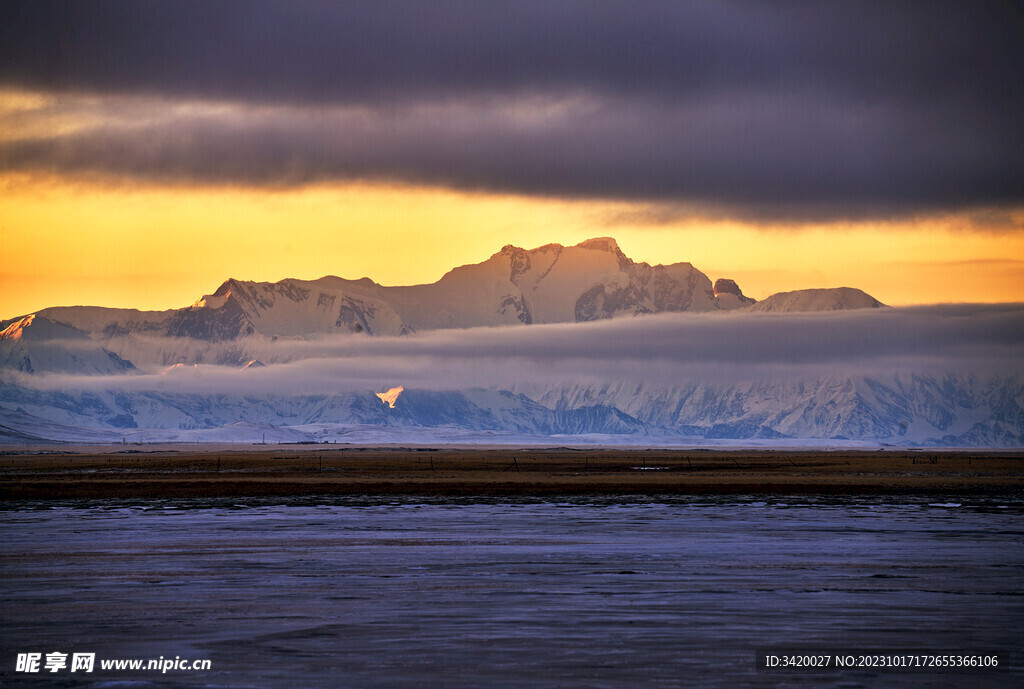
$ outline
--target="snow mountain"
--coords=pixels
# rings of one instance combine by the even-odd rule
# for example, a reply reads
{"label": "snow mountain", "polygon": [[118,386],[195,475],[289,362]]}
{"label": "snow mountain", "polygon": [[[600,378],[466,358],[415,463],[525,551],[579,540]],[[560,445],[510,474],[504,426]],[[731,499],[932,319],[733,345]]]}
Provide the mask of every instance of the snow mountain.
{"label": "snow mountain", "polygon": [[[483,262],[454,268],[435,283],[395,287],[337,277],[269,283],[230,279],[188,307],[164,311],[58,306],[0,323],[0,440],[100,439],[159,431],[167,437],[306,439],[337,436],[349,427],[399,429],[396,434],[436,432],[656,439],[660,442],[856,442],[899,445],[1018,447],[1024,445],[1024,376],[1019,365],[1021,317],[985,315],[966,321],[992,330],[980,349],[938,348],[940,358],[919,367],[914,352],[932,339],[932,315],[891,310],[854,287],[783,292],[756,303],[730,278],[711,279],[688,263],[655,266],[630,260],[611,238],[595,238],[573,246],[550,244],[528,250],[508,245]],[[856,368],[863,348],[878,352],[878,366]],[[412,335],[440,329],[494,328],[450,335]],[[599,323],[518,330],[528,324]],[[359,389],[373,380],[392,381],[376,389]],[[674,313],[641,322],[626,317]],[[774,314],[821,312],[792,318]]]}
{"label": "snow mountain", "polygon": [[[435,283],[410,286],[382,286],[367,278],[355,280],[329,276],[314,280],[288,279],[273,283],[230,279],[188,307],[167,311],[144,311],[75,306],[46,308],[35,315],[78,329],[118,356],[150,368],[182,362],[243,365],[250,360],[243,348],[211,348],[208,343],[242,342],[247,338],[305,338],[327,334],[404,335],[417,331],[485,326],[578,322],[662,312],[713,312],[749,308],[755,301],[745,296],[733,280],[722,278],[715,283],[689,263],[653,266],[627,258],[613,238],[602,237],[571,246],[549,244],[529,250],[507,245],[484,262],[454,268]],[[771,310],[818,310],[826,298],[816,294],[768,300]],[[881,305],[866,295],[854,299],[841,290],[827,300],[852,308]]]}
{"label": "snow mountain", "polygon": [[109,391],[70,392],[64,391],[41,391],[9,385],[0,387],[0,426],[6,426],[8,434],[19,433],[45,438],[47,420],[54,425],[57,439],[67,434],[69,428],[124,432],[131,429],[215,429],[243,422],[272,425],[279,428],[315,424],[364,424],[410,428],[449,428],[526,433],[540,435],[606,433],[629,435],[650,435],[652,430],[629,415],[606,405],[593,405],[555,411],[521,394],[505,391],[475,389],[463,391],[406,390],[392,408],[370,391],[329,395],[282,395],[186,394],[151,391],[129,393]]}
{"label": "snow mountain", "polygon": [[376,335],[402,335],[417,331],[449,328],[588,321],[618,316],[669,311],[712,311],[735,307],[718,301],[708,278],[688,263],[652,266],[628,259],[611,238],[598,238],[570,247],[552,243],[529,251],[509,245],[482,263],[457,267],[432,284],[386,288],[366,278],[354,281],[330,276],[313,281],[285,280],[274,284],[228,280],[217,291],[173,317],[167,334],[220,341],[255,334],[271,337],[304,336],[337,332]]}
{"label": "snow mountain", "polygon": [[[0,433],[10,442],[31,439],[83,439],[105,435],[121,437],[150,430],[201,431],[229,429],[209,437],[230,438],[240,424],[279,429],[369,426],[423,432],[433,429],[554,436],[600,435],[609,438],[648,438],[658,442],[756,441],[761,443],[856,442],[895,446],[1024,447],[1024,382],[1021,378],[894,374],[887,376],[838,376],[799,380],[764,380],[741,383],[711,383],[649,386],[633,384],[553,384],[530,395],[515,391],[476,389],[458,391],[404,390],[391,405],[371,391],[326,395],[293,395],[187,394],[158,391],[42,391],[10,385],[0,386]],[[287,438],[287,432],[275,430],[271,437]]]}
{"label": "snow mountain", "polygon": [[823,289],[807,289],[773,294],[762,301],[750,306],[748,310],[758,312],[779,312],[784,313],[834,311],[857,309],[878,308],[885,307],[882,303],[861,290],[847,287]]}
{"label": "snow mountain", "polygon": [[57,322],[41,316],[29,315],[12,323],[0,332],[0,368],[12,369],[26,373],[68,373],[92,375],[108,375],[129,372],[135,369],[132,363],[105,349],[85,333],[69,325]]}
{"label": "snow mountain", "polygon": [[130,336],[164,336],[216,342],[231,341],[248,336],[291,337],[335,333],[402,335],[417,331],[481,326],[588,321],[619,316],[672,311],[704,312],[733,309],[745,304],[734,299],[718,299],[709,278],[688,263],[655,266],[630,260],[611,238],[596,238],[569,247],[552,243],[529,251],[509,244],[482,263],[456,267],[434,283],[411,286],[382,286],[367,278],[352,280],[331,276],[313,280],[288,279],[273,283],[230,279],[189,307],[168,312],[145,312],[89,307],[61,307],[43,310],[40,315],[66,321],[102,342]]}
{"label": "snow mountain", "polygon": [[630,383],[594,385],[578,384],[551,386],[535,395],[540,402],[556,410],[582,408],[598,403],[613,406],[650,427],[660,428],[673,435],[717,439],[782,439],[867,440],[878,443],[901,445],[1024,447],[1024,377],[894,373],[885,375],[823,376],[799,379],[761,379],[738,383],[697,383],[654,386]]}

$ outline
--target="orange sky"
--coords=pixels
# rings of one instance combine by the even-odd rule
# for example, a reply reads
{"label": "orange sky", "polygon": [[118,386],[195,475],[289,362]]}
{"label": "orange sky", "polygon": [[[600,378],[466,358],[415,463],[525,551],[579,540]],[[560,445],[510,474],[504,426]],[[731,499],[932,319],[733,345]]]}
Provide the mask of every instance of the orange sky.
{"label": "orange sky", "polygon": [[433,282],[455,266],[483,261],[509,243],[526,248],[611,235],[631,259],[652,263],[690,262],[712,279],[729,277],[754,299],[800,288],[852,286],[890,305],[949,302],[1024,302],[1024,192],[1021,187],[1022,16],[1003,3],[954,3],[940,12],[915,4],[878,7],[711,3],[565,4],[496,3],[440,4],[427,13],[399,11],[390,3],[325,3],[299,10],[284,2],[247,7],[244,22],[232,4],[127,3],[101,7],[71,2],[59,12],[14,10],[3,14],[7,40],[0,87],[0,320],[53,306],[78,304],[159,309],[186,307],[230,278],[263,281],[336,275],[394,285]]}
{"label": "orange sky", "polygon": [[778,291],[810,287],[857,286],[890,305],[960,301],[1024,301],[1024,236],[1019,232],[972,229],[970,216],[840,225],[765,228],[740,222],[693,219],[649,224],[640,205],[466,193],[431,188],[362,184],[347,184],[282,191],[235,188],[193,188],[74,181],[60,177],[8,176],[0,177],[0,244],[4,258],[0,284],[0,318],[8,318],[50,306],[79,304],[159,309],[184,307],[228,278],[273,281],[288,277],[311,279],[330,274],[351,278],[366,276],[384,284],[411,284],[434,281],[453,266],[484,260],[509,242],[529,249],[550,242],[572,244],[593,236],[613,236],[632,259],[654,263],[689,261],[711,277],[734,277],[746,294],[760,299]]}

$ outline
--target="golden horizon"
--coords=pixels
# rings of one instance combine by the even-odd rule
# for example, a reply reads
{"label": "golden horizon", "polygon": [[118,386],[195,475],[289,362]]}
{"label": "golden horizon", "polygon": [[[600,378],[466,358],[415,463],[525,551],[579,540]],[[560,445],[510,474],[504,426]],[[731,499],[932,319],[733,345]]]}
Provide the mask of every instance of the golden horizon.
{"label": "golden horizon", "polygon": [[[889,305],[959,302],[1024,302],[1024,255],[1024,237],[1018,232],[976,228],[970,213],[907,220],[807,223],[792,227],[748,221],[684,216],[669,220],[649,218],[649,203],[547,198],[387,183],[354,182],[283,189],[177,186],[10,174],[0,177],[4,264],[0,279],[0,318],[7,319],[55,306],[83,305],[154,310],[181,308],[212,292],[228,278],[269,283],[288,278],[312,280],[332,274],[353,279],[367,277],[384,286],[432,283],[454,267],[483,261],[509,243],[528,249],[550,243],[571,245],[596,236],[613,236],[630,259],[651,264],[689,262],[711,278],[734,278],[744,293],[757,299],[793,289],[849,286],[861,289]],[[1015,227],[1024,217],[1023,212],[1008,219]]]}

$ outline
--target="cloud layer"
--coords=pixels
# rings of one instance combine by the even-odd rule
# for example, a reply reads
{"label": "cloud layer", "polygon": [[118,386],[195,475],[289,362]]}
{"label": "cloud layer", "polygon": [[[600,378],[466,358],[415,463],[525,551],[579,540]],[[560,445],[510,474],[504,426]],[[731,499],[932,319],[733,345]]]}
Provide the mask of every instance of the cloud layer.
{"label": "cloud layer", "polygon": [[[43,105],[0,116],[9,130],[20,122],[22,134],[0,142],[0,169],[96,173],[184,183],[287,185],[346,179],[387,179],[533,194],[640,199],[761,217],[836,218],[1017,206],[1024,203],[1024,140],[1019,125],[1024,106],[1024,19],[1007,2],[935,3],[568,2],[389,2],[372,3],[42,2],[6,5],[0,18],[0,83],[32,93],[63,94]],[[55,118],[67,125],[44,134],[24,125],[26,120]]]}
{"label": "cloud layer", "polygon": [[969,373],[1024,377],[1024,305],[963,305],[796,315],[698,315],[672,314],[586,323],[439,331],[408,337],[382,338],[338,336],[308,341],[249,342],[249,353],[272,365],[244,370],[211,366],[184,367],[161,375],[89,376],[17,376],[7,381],[37,388],[257,394],[322,394],[371,390],[379,392],[401,384],[410,389],[462,389],[474,387],[538,390],[557,383],[633,383],[660,386],[698,382],[713,383],[765,380],[796,380],[835,375],[872,375],[898,373]]}

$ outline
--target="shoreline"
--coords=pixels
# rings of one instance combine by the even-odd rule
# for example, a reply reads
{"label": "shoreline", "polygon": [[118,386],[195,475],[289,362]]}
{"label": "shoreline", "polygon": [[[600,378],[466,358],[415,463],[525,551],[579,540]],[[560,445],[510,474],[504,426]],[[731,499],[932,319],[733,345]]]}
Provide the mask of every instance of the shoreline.
{"label": "shoreline", "polygon": [[1002,495],[1024,497],[1024,451],[941,452],[937,451],[832,451],[568,449],[351,448],[295,446],[124,449],[106,450],[80,446],[40,455],[37,449],[0,455],[0,500],[7,502],[79,499],[351,496],[499,497],[617,495],[911,495],[966,496]]}

